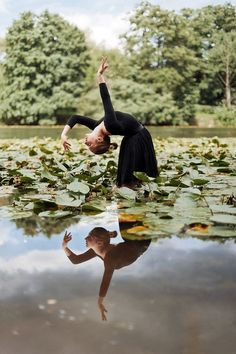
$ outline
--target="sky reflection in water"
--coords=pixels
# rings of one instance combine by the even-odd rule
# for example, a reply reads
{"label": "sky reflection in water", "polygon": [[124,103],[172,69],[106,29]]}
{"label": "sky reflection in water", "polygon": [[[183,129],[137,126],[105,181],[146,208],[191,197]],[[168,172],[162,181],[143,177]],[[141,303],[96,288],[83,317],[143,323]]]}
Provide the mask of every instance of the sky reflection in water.
{"label": "sky reflection in water", "polygon": [[[181,239],[174,236],[152,242],[146,251],[133,263],[114,272],[105,301],[107,311],[107,322],[102,322],[97,306],[97,299],[104,270],[103,261],[97,257],[76,266],[68,260],[61,246],[64,232],[47,238],[42,233],[34,237],[25,236],[23,230],[17,228],[15,223],[3,220],[0,224],[1,228],[0,247],[0,261],[1,353],[31,354],[55,352],[71,354],[78,353],[154,353],[167,354],[194,353],[235,354],[236,341],[235,336],[236,322],[235,318],[236,302],[236,246],[233,239],[222,243],[215,241],[190,238]],[[116,214],[107,212],[93,217],[83,216],[78,223],[71,225],[68,229],[74,236],[69,246],[77,255],[86,250],[85,237],[95,227],[101,226],[111,231],[116,230],[120,235],[110,241],[115,244],[123,242],[120,232]]]}

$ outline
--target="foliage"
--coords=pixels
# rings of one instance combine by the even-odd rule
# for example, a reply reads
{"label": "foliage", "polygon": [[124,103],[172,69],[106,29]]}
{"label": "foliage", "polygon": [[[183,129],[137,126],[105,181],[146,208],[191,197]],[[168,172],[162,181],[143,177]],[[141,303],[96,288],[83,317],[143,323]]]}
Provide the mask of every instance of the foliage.
{"label": "foliage", "polygon": [[0,114],[4,122],[8,124],[37,124],[42,118],[47,119],[51,119],[52,123],[58,121],[61,116],[67,116],[75,111],[76,101],[80,94],[83,87],[83,82],[89,58],[85,41],[84,34],[77,28],[69,24],[59,16],[45,11],[41,15],[37,16],[29,12],[22,14],[19,20],[16,20],[9,29],[6,38],[6,56],[4,62],[6,85],[5,89],[1,96]]}
{"label": "foliage", "polygon": [[6,44],[5,76],[0,63],[1,94],[0,107],[0,117],[6,124],[45,124],[64,123],[69,115],[76,112],[83,115],[99,118],[103,116],[103,110],[95,78],[98,65],[102,55],[108,56],[110,68],[107,75],[108,84],[111,89],[115,109],[131,112],[145,124],[195,124],[195,104],[217,106],[235,104],[236,80],[235,50],[236,36],[236,7],[229,3],[215,6],[211,5],[196,9],[185,8],[178,12],[166,10],[144,0],[136,8],[129,17],[129,30],[122,36],[123,50],[107,49],[85,40],[85,34],[75,27],[70,25],[59,16],[45,12],[37,16],[29,12],[25,13],[10,27],[5,41],[0,39],[0,51],[3,51]]}
{"label": "foliage", "polygon": [[229,33],[221,31],[214,36],[214,46],[209,52],[209,62],[212,67],[212,69],[216,74],[222,85],[225,92],[225,103],[227,107],[231,107],[232,97],[232,85],[235,84],[236,66],[236,31],[229,32]]}
{"label": "foliage", "polygon": [[217,107],[215,110],[216,116],[218,120],[222,125],[229,126],[235,126],[236,124],[236,106],[230,108],[224,107]]}
{"label": "foliage", "polygon": [[209,60],[209,52],[214,47],[214,52],[218,52],[218,45],[219,41],[215,41],[220,35],[220,33],[224,33],[226,36],[232,31],[236,31],[236,7],[229,3],[222,5],[212,6],[212,5],[201,8],[192,13],[191,19],[192,25],[196,33],[198,34],[199,42],[197,50],[200,64],[199,70],[196,78],[200,89],[200,98],[199,102],[203,104],[216,105],[220,103],[225,96],[224,88],[219,80],[218,75],[219,72],[217,63],[216,65]]}
{"label": "foliage", "polygon": [[189,21],[183,16],[167,10],[163,10],[158,6],[143,1],[134,14],[130,19],[130,30],[124,35],[125,47],[126,52],[137,69],[133,78],[137,82],[151,86],[156,93],[164,95],[170,92],[178,108],[185,109],[185,113],[182,118],[187,121],[192,118],[196,101],[196,88],[194,75],[197,69],[197,59],[195,51],[196,41],[196,36]]}
{"label": "foliage", "polygon": [[58,142],[48,139],[2,140],[1,145],[2,152],[0,162],[1,173],[0,178],[1,185],[0,192],[2,202],[0,217],[14,220],[18,225],[26,230],[28,235],[33,235],[40,229],[49,236],[53,233],[54,225],[57,233],[78,218],[81,213],[95,213],[103,212],[111,201],[117,201],[123,219],[141,220],[144,226],[130,231],[133,238],[167,236],[174,234],[231,237],[235,236],[235,218],[236,212],[234,194],[236,186],[235,151],[235,139],[220,139],[216,138],[154,140],[154,144],[158,158],[160,174],[158,178],[151,178],[141,172],[134,174],[144,183],[134,191],[125,187],[114,189],[117,165],[117,151],[110,152],[102,156],[92,155],[83,145],[81,141],[72,141],[73,152],[63,154],[58,146]]}
{"label": "foliage", "polygon": [[153,87],[149,87],[145,84],[130,81],[132,80],[125,79],[121,80],[119,79],[113,81],[111,86],[112,88],[114,106],[117,110],[131,113],[140,121],[144,124],[157,124],[162,125],[166,124],[173,125],[183,124],[184,122],[182,118],[183,113],[176,105],[170,94],[161,95],[156,93],[153,89]]}

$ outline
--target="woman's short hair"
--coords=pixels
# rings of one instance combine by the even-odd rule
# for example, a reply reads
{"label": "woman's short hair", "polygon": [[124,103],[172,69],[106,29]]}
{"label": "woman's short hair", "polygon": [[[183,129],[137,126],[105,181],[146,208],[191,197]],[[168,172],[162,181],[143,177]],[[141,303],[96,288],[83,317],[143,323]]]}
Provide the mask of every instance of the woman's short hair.
{"label": "woman's short hair", "polygon": [[117,236],[117,232],[115,231],[109,231],[102,227],[96,227],[90,231],[89,235],[102,239],[108,239],[113,238]]}
{"label": "woman's short hair", "polygon": [[109,136],[105,136],[104,140],[98,144],[97,144],[95,148],[89,149],[95,154],[101,154],[106,153],[110,148],[115,149],[119,146],[115,143],[111,143],[110,141],[110,137]]}

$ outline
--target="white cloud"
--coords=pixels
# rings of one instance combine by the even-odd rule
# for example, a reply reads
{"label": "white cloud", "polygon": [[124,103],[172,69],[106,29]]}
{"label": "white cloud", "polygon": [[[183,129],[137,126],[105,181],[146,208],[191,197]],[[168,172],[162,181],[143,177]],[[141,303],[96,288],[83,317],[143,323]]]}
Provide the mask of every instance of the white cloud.
{"label": "white cloud", "polygon": [[[1,271],[8,275],[17,273],[22,271],[29,274],[37,273],[41,273],[49,271],[61,272],[65,270],[71,270],[72,264],[68,260],[65,254],[62,249],[57,250],[33,250],[13,258],[8,259],[0,258],[0,267]],[[94,259],[79,265],[79,269],[83,269],[88,270],[94,275],[97,269],[97,258]],[[77,251],[78,254],[82,253],[81,251]]]}
{"label": "white cloud", "polygon": [[4,12],[3,13],[7,11],[7,0],[0,0],[0,12]]}
{"label": "white cloud", "polygon": [[2,223],[1,226],[0,244],[0,247],[6,244],[18,244],[19,242],[16,237],[15,238],[14,231],[15,231],[11,224],[4,225],[4,223]]}
{"label": "white cloud", "polygon": [[120,42],[119,35],[125,32],[128,28],[128,24],[127,17],[124,12],[117,15],[113,15],[108,13],[98,14],[91,13],[89,14],[81,14],[65,15],[63,12],[61,15],[67,20],[71,23],[75,24],[81,29],[88,32],[90,38],[98,44],[104,44],[106,47],[111,48],[118,47]]}

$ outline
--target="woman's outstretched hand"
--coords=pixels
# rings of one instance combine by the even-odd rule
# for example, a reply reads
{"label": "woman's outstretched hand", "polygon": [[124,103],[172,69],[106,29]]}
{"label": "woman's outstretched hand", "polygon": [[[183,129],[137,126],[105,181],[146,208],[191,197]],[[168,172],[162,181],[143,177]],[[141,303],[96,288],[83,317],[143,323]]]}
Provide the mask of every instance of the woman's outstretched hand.
{"label": "woman's outstretched hand", "polygon": [[71,145],[68,140],[66,136],[61,136],[61,142],[63,146],[65,152],[66,151],[70,151],[71,149]]}
{"label": "woman's outstretched hand", "polygon": [[105,314],[107,311],[104,305],[103,304],[103,299],[104,298],[100,297],[98,299],[98,305],[101,315],[102,320],[105,321],[107,320],[107,318]]}
{"label": "woman's outstretched hand", "polygon": [[99,68],[97,72],[98,75],[103,75],[103,74],[106,70],[108,67],[107,57],[102,57],[102,58]]}
{"label": "woman's outstretched hand", "polygon": [[65,248],[67,247],[68,242],[70,242],[72,238],[72,236],[70,232],[68,233],[66,229],[66,232],[65,232],[62,244],[62,247]]}

